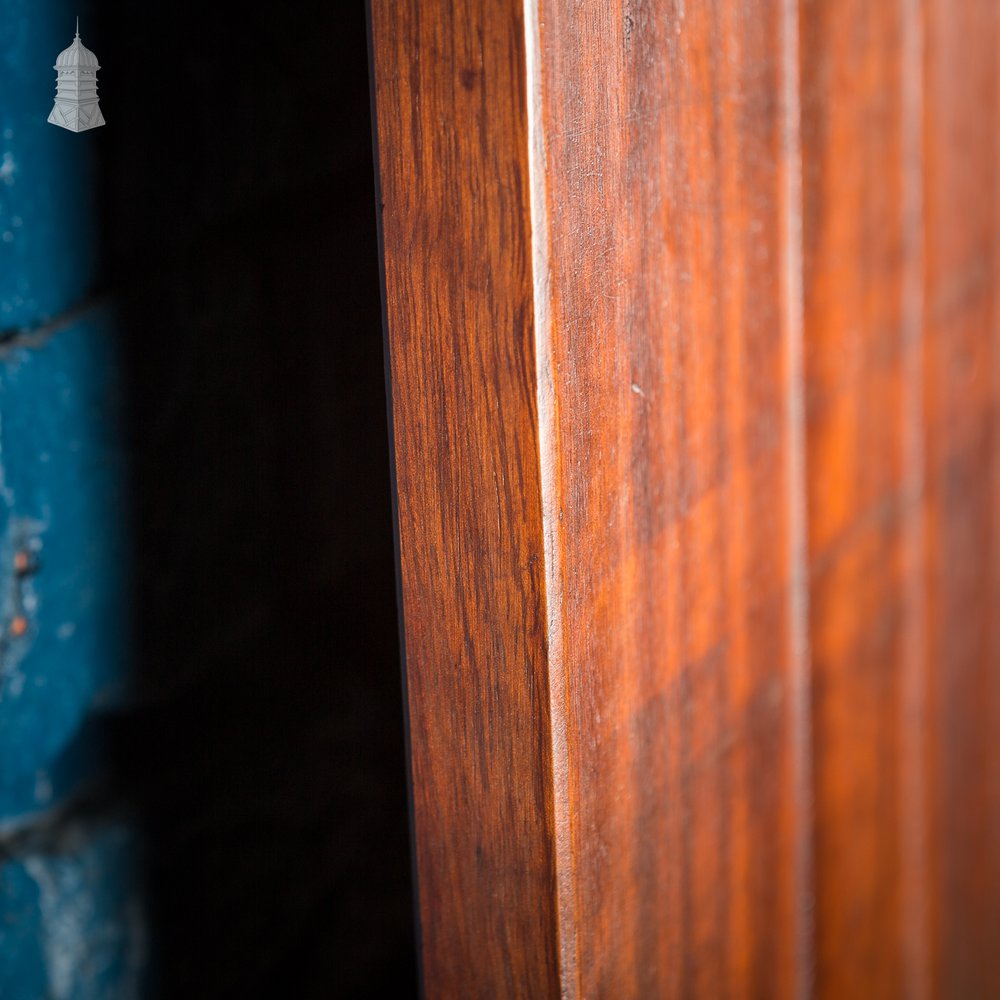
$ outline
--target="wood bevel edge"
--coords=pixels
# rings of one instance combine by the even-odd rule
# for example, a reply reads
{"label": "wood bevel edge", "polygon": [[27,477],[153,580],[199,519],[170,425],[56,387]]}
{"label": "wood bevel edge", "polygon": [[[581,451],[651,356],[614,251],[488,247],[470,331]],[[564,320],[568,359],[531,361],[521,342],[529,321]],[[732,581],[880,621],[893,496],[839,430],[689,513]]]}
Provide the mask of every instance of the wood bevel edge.
{"label": "wood bevel edge", "polygon": [[557,897],[556,903],[560,993],[562,1000],[576,1000],[581,994],[579,967],[575,868],[576,846],[570,794],[570,759],[568,725],[568,680],[564,652],[562,544],[560,526],[560,452],[558,438],[558,404],[553,372],[551,329],[551,275],[548,222],[549,216],[543,94],[540,0],[523,0],[524,47],[527,105],[527,130],[534,351],[535,355],[538,457],[542,509],[546,637],[553,819],[553,859]]}

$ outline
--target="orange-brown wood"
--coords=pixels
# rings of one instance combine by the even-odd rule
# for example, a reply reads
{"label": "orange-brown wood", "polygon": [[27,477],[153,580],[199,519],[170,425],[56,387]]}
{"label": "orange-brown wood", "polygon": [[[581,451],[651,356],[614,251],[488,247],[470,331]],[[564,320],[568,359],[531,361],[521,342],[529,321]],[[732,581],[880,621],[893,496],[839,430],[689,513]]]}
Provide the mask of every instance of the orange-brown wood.
{"label": "orange-brown wood", "polygon": [[372,33],[419,913],[425,987],[428,997],[709,998],[1000,996],[992,948],[1000,938],[1000,718],[998,342],[997,12],[988,0],[718,0],[653,4],[559,0],[372,0]]}
{"label": "orange-brown wood", "polygon": [[909,634],[922,628],[918,606],[908,602],[907,573],[919,572],[921,541],[911,477],[917,457],[907,446],[908,428],[923,419],[913,363],[921,344],[903,297],[915,291],[910,269],[920,267],[919,247],[906,223],[909,160],[920,151],[907,147],[906,116],[919,115],[906,84],[914,53],[904,46],[906,4],[815,0],[802,3],[801,79],[802,83],[803,265],[810,589],[809,597],[815,808],[816,996],[905,996],[906,908],[917,903],[906,892],[909,837],[919,835],[925,816],[914,816],[903,799],[908,730],[916,722],[906,716],[908,684],[923,682],[922,646]]}
{"label": "orange-brown wood", "polygon": [[930,884],[935,902],[931,925],[934,995],[944,997],[1000,996],[1000,679],[1000,593],[997,576],[1000,565],[1000,467],[998,413],[1000,402],[1000,314],[997,310],[1000,221],[998,138],[998,54],[1000,47],[1000,8],[989,0],[926,0],[924,183],[926,250],[925,330],[926,508],[929,691],[929,794],[932,840]]}
{"label": "orange-brown wood", "polygon": [[375,78],[399,537],[421,952],[427,994],[434,997],[557,996],[559,991],[544,555],[535,371],[523,26],[520,9],[508,0],[385,3],[372,5]]}
{"label": "orange-brown wood", "polygon": [[640,6],[551,2],[539,4],[538,116],[545,147],[536,173],[545,195],[536,217],[544,231],[545,327],[537,331],[553,423],[545,428],[552,467],[546,510],[555,529],[549,599],[558,602],[558,660],[551,663],[555,682],[563,686],[573,877],[574,994],[583,997],[725,996],[730,989],[770,997],[792,996],[808,970],[802,946],[801,856],[808,818],[798,794],[797,769],[802,766],[801,611],[795,595],[802,568],[793,395],[801,326],[789,307],[797,287],[786,279],[798,249],[788,214],[796,147],[786,105],[786,33],[795,27],[777,2]]}

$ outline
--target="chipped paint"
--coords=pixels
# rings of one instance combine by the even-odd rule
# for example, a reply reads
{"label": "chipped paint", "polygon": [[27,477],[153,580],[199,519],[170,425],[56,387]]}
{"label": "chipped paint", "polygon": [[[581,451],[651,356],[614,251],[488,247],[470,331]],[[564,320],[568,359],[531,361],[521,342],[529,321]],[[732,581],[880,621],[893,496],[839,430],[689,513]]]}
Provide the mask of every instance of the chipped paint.
{"label": "chipped paint", "polygon": [[79,866],[68,864],[53,864],[51,859],[37,856],[26,858],[23,863],[26,872],[38,886],[38,902],[41,918],[41,941],[45,953],[48,991],[53,1000],[69,1000],[75,979],[87,955],[87,929],[94,917],[94,902],[83,883]]}
{"label": "chipped paint", "polygon": [[[68,753],[94,709],[119,700],[126,676],[128,645],[128,560],[124,454],[119,442],[121,397],[112,314],[106,309],[92,312],[37,346],[16,346],[0,353],[0,748],[0,817],[33,808],[34,775],[41,766],[50,769],[58,798],[73,781],[75,751]],[[17,572],[18,552],[30,552],[32,571]],[[21,615],[27,627],[15,635],[9,625]]]}
{"label": "chipped paint", "polygon": [[142,899],[135,839],[126,827],[119,824],[86,824],[71,821],[47,831],[46,838],[0,868],[0,906],[6,919],[0,922],[0,997],[20,1000],[137,1000],[145,994],[145,972],[148,962],[147,919]]}

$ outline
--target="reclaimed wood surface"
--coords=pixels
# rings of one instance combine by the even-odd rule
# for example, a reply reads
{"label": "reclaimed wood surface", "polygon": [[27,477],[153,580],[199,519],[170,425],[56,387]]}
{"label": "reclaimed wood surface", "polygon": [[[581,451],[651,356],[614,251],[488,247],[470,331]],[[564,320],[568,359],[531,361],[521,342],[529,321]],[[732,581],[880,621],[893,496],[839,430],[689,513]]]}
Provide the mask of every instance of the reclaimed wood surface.
{"label": "reclaimed wood surface", "polygon": [[906,716],[909,685],[924,683],[919,603],[907,583],[919,579],[920,546],[917,468],[909,431],[920,424],[918,318],[908,306],[914,291],[912,270],[920,267],[918,233],[906,223],[909,173],[918,154],[905,131],[919,110],[906,90],[905,5],[813,0],[802,8],[801,84],[803,208],[803,302],[805,361],[811,706],[814,810],[815,988],[819,997],[908,996],[903,956],[907,933],[915,932],[918,883],[908,884],[915,862],[907,838],[919,836],[925,822],[902,797],[914,748],[907,742],[915,721]]}
{"label": "reclaimed wood surface", "polygon": [[429,997],[558,996],[557,907],[544,534],[534,342],[526,90],[521,12],[507,0],[465,0],[455,3],[377,3],[373,7],[380,174],[404,630],[421,956]]}
{"label": "reclaimed wood surface", "polygon": [[1000,286],[1000,163],[998,159],[1000,7],[988,1],[926,0],[924,106],[924,219],[925,497],[928,690],[927,699],[928,758],[926,768],[931,850],[928,854],[930,972],[931,995],[945,997],[1000,996],[1000,609],[1000,412],[1000,314],[997,309]]}
{"label": "reclaimed wood surface", "polygon": [[761,984],[773,996],[790,995],[806,972],[803,946],[805,836],[803,804],[804,722],[802,585],[801,432],[796,422],[801,344],[788,263],[797,248],[789,214],[795,147],[783,107],[788,22],[777,2],[625,11],[617,5],[542,3],[538,13],[537,125],[545,148],[532,151],[543,200],[535,212],[545,249],[536,267],[545,276],[540,392],[550,394],[551,422],[541,428],[552,471],[545,509],[555,533],[548,594],[556,605],[560,660],[552,663],[553,679],[566,693],[559,725],[565,733],[572,906],[564,933],[575,942],[576,975],[564,984],[576,996],[720,996],[744,982]]}
{"label": "reclaimed wood surface", "polygon": [[1000,938],[1000,754],[990,737],[1000,721],[997,381],[997,10],[984,0],[718,0],[703,4],[570,3],[566,0],[371,1],[373,63],[418,897],[424,987],[429,997],[940,997],[1000,995],[992,949]]}

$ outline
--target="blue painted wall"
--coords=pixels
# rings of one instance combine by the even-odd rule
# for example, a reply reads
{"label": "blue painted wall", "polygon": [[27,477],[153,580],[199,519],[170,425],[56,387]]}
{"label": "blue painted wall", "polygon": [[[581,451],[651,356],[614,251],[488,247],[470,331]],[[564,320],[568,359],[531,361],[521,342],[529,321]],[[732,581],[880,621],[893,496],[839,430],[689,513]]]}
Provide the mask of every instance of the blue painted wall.
{"label": "blue painted wall", "polygon": [[[94,207],[96,133],[74,134],[46,123],[54,92],[54,57],[72,41],[77,4],[51,0],[0,0],[0,618],[0,996],[8,1000],[118,1000],[140,996],[148,946],[136,860],[136,842],[127,825],[94,807],[84,813],[76,804],[100,789],[104,766],[99,737],[101,712],[125,697],[129,663],[129,514],[122,432],[119,348],[112,308],[90,301],[100,251]],[[100,39],[87,36],[86,6],[79,10],[83,40],[100,55]]]}
{"label": "blue painted wall", "polygon": [[87,720],[95,710],[120,700],[127,667],[129,616],[126,595],[128,509],[124,492],[125,472],[120,433],[118,368],[112,320],[106,309],[97,309],[39,342],[0,348],[0,741],[0,814],[6,821],[48,808],[71,792],[95,765],[96,748],[87,744]]}

